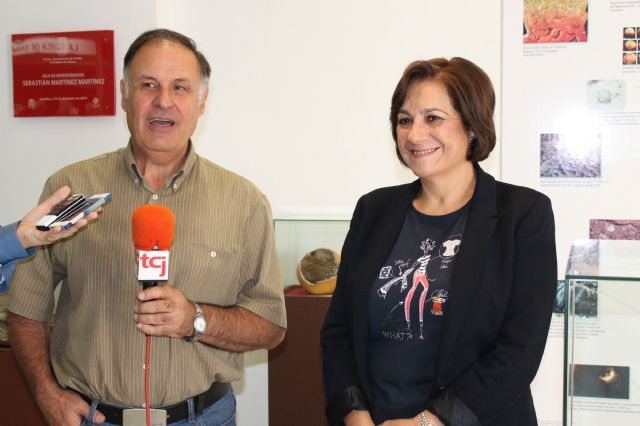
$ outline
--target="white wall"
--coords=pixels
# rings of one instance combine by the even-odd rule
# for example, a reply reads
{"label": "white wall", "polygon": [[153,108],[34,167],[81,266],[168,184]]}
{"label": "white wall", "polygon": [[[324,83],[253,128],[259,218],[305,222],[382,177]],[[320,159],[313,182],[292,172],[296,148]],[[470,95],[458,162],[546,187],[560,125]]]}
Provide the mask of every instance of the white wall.
{"label": "white wall", "polygon": [[[59,0],[52,2],[41,0],[21,0],[17,2],[0,1],[0,33],[3,41],[0,45],[0,224],[6,224],[19,218],[36,202],[46,178],[62,166],[103,152],[113,150],[127,143],[128,135],[124,115],[118,107],[116,117],[85,117],[13,118],[13,93],[11,51],[11,34],[22,33],[110,29],[115,31],[114,42],[116,66],[116,79],[120,79],[122,75],[121,65],[127,46],[139,33],[156,25],[156,0],[138,0],[134,1],[116,0],[105,2],[86,2],[75,0]],[[116,102],[119,106],[120,98],[119,93]]]}
{"label": "white wall", "polygon": [[[194,38],[213,63],[212,95],[208,105],[208,113],[201,121],[196,139],[200,153],[252,180],[267,194],[276,212],[310,210],[350,213],[358,197],[373,188],[406,182],[414,177],[396,162],[388,121],[391,94],[406,65],[415,59],[439,56],[465,56],[477,62],[498,83],[500,76],[500,2],[496,0],[482,2],[417,0],[388,1],[342,0],[307,1],[285,0],[272,1],[242,0],[231,2],[196,0],[188,2],[189,8],[174,0],[158,0],[158,24],[186,33]],[[497,150],[487,167],[496,172],[499,157]]]}
{"label": "white wall", "polygon": [[[193,37],[213,64],[212,88],[206,113],[194,138],[199,153],[253,180],[271,200],[276,216],[292,213],[337,213],[349,216],[358,196],[374,188],[406,182],[414,178],[396,162],[387,119],[391,94],[405,66],[412,60],[437,56],[465,56],[485,69],[500,90],[500,0],[472,1],[399,0],[395,1],[335,0],[315,1],[275,0],[204,1],[146,0],[101,2],[24,0],[0,3],[0,31],[6,42],[0,45],[0,224],[15,220],[35,203],[46,177],[65,164],[125,145],[128,135],[121,110],[115,117],[81,118],[13,118],[10,49],[10,33],[115,29],[116,77],[121,78],[121,60],[129,43],[142,31],[157,25],[175,29]],[[267,425],[267,378],[266,351],[247,354],[247,378],[237,385],[240,425]],[[499,176],[499,146],[484,167]]]}

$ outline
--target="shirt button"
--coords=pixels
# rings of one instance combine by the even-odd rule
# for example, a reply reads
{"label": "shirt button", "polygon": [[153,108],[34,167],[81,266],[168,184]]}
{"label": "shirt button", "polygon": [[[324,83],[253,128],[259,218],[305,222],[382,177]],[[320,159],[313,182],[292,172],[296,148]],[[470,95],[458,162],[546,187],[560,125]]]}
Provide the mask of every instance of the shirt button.
{"label": "shirt button", "polygon": [[211,257],[214,258],[218,255],[217,254],[216,251],[211,251],[210,254]]}
{"label": "shirt button", "polygon": [[158,198],[159,198],[157,194],[153,194],[152,197],[153,200],[158,200]]}

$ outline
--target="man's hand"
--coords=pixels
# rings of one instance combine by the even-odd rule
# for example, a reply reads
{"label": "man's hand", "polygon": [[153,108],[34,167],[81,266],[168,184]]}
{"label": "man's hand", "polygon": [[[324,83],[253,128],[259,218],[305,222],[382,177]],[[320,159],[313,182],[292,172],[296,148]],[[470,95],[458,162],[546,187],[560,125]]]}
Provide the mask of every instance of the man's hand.
{"label": "man's hand", "polygon": [[[39,406],[45,418],[50,426],[80,426],[82,422],[82,418],[88,418],[90,407],[83,399],[74,392],[57,387],[57,389],[53,389],[45,395],[39,392],[36,396]],[[94,423],[99,424],[104,422],[105,418],[102,413],[96,411],[94,418]]]}
{"label": "man's hand", "polygon": [[49,244],[60,239],[66,238],[72,235],[88,223],[98,217],[99,209],[79,221],[67,230],[64,230],[60,227],[55,227],[48,231],[41,231],[36,228],[36,223],[52,209],[57,204],[67,198],[71,191],[68,186],[63,186],[47,199],[31,211],[22,219],[17,228],[17,238],[25,249],[42,245]]}
{"label": "man's hand", "polygon": [[167,285],[159,285],[146,289],[138,294],[139,303],[134,306],[134,319],[139,330],[148,335],[157,336],[165,336],[178,338],[191,335],[193,331],[193,322],[195,318],[195,308],[192,302],[187,299],[179,290]]}
{"label": "man's hand", "polygon": [[[38,405],[49,425],[54,426],[77,426],[81,424],[82,417],[88,416],[90,407],[74,392],[62,389],[55,379],[50,363],[49,354],[49,327],[47,323],[34,320],[9,312],[8,317],[8,329],[13,351]],[[97,412],[94,417],[95,423],[104,423],[104,416]]]}
{"label": "man's hand", "polygon": [[[239,306],[223,307],[199,303],[207,322],[205,333],[199,338],[198,342],[228,351],[241,352],[258,349],[271,349],[281,342],[285,333],[285,328],[276,325],[249,310]],[[159,285],[140,292],[137,296],[140,302],[134,306],[134,319],[139,330],[147,335],[180,338],[193,335],[193,323],[195,319],[195,308],[193,303],[179,290],[167,285]]]}

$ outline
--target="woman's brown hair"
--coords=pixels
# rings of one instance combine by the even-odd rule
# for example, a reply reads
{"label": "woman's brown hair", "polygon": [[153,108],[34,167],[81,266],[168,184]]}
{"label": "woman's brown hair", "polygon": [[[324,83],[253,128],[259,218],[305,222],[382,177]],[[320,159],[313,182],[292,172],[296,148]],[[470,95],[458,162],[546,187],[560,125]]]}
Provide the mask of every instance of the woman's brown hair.
{"label": "woman's brown hair", "polygon": [[453,106],[460,116],[465,129],[474,135],[470,141],[470,148],[467,155],[468,161],[477,162],[486,159],[495,146],[496,138],[493,116],[495,105],[495,95],[492,83],[486,73],[471,61],[458,57],[454,57],[449,60],[442,58],[436,58],[428,60],[415,61],[406,68],[395,90],[392,98],[390,116],[392,134],[396,145],[396,153],[401,162],[406,165],[398,149],[397,138],[398,113],[404,102],[409,88],[412,83],[430,80],[440,82],[445,86]]}

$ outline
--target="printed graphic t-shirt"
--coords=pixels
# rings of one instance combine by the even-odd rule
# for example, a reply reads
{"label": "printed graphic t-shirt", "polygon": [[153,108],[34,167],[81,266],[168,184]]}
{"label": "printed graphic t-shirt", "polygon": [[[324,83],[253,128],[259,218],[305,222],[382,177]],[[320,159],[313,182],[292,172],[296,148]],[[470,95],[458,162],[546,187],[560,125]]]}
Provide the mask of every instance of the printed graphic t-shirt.
{"label": "printed graphic t-shirt", "polygon": [[442,216],[427,216],[410,207],[393,249],[375,281],[369,296],[369,331],[368,372],[374,401],[371,408],[373,420],[377,424],[387,420],[414,417],[422,410],[435,385],[437,353],[448,299],[450,282],[456,256],[461,246],[469,208],[468,204],[458,211]]}

